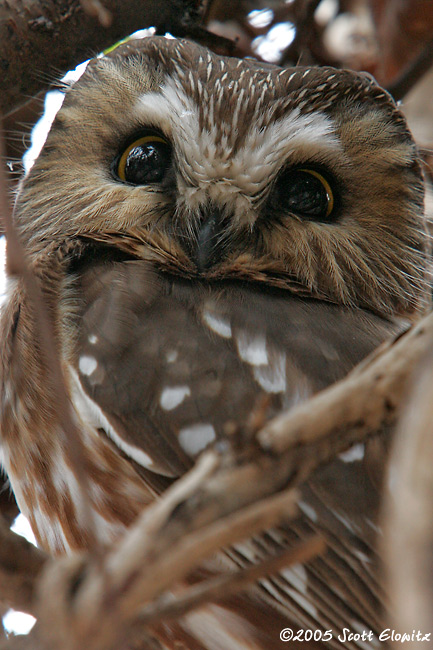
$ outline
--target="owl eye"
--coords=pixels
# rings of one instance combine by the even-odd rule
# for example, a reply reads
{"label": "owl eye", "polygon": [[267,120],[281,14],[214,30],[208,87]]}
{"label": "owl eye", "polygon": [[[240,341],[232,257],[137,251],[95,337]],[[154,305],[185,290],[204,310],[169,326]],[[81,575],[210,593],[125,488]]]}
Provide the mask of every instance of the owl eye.
{"label": "owl eye", "polygon": [[286,171],[277,181],[278,204],[285,209],[294,213],[305,219],[320,221],[330,221],[334,208],[334,195],[329,183],[321,173],[313,169],[303,168]]}
{"label": "owl eye", "polygon": [[121,180],[134,185],[142,185],[161,182],[164,178],[171,162],[171,146],[163,137],[157,134],[148,134],[140,137],[132,142],[114,162],[114,171],[116,176]]}

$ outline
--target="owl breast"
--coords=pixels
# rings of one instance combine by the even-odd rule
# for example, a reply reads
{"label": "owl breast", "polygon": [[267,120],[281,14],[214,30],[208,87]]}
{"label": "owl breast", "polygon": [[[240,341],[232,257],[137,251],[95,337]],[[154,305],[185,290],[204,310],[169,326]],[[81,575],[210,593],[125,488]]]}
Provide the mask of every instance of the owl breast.
{"label": "owl breast", "polygon": [[160,272],[147,262],[133,260],[93,266],[79,274],[76,281],[81,304],[78,320],[80,326],[77,349],[72,362],[78,396],[87,402],[90,421],[103,429],[126,454],[151,472],[173,477],[182,474],[202,450],[213,444],[226,444],[229,431],[246,428],[254,410],[266,395],[265,416],[271,417],[342,377],[397,327],[388,321],[363,310],[351,310],[316,300],[300,300],[285,290],[236,281],[211,283],[198,280],[186,280]]}

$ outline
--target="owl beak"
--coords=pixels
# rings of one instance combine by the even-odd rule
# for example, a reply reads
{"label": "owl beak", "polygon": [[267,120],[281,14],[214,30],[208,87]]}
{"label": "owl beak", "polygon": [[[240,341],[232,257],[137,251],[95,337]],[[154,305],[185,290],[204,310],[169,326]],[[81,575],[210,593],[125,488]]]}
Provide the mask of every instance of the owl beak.
{"label": "owl beak", "polygon": [[221,245],[224,238],[224,230],[223,225],[226,220],[226,216],[223,210],[218,207],[212,206],[202,210],[201,218],[194,249],[192,253],[193,260],[200,272],[208,271],[221,257]]}

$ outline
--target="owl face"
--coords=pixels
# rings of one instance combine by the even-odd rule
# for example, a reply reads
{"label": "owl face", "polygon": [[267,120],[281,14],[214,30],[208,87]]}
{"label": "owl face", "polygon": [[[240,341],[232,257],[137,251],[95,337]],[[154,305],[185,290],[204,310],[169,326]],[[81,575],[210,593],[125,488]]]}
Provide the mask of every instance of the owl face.
{"label": "owl face", "polygon": [[17,205],[17,224],[33,260],[39,259],[51,247],[74,238],[92,239],[136,257],[150,259],[172,273],[209,280],[234,278],[277,285],[299,293],[346,305],[366,307],[380,313],[411,312],[418,308],[424,263],[423,189],[416,149],[403,118],[388,95],[368,76],[326,68],[265,68],[252,61],[220,57],[193,43],[157,37],[124,44],[109,55],[91,62],[82,78],[69,90],[42,152],[22,186]]}

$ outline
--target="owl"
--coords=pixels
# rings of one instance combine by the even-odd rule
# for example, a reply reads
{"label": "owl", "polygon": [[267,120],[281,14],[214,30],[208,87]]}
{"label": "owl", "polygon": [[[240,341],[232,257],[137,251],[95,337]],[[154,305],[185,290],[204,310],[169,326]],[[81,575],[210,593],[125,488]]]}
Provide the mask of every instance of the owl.
{"label": "owl", "polygon": [[[88,501],[101,545],[116,540],[144,508],[192,466],[202,451],[216,445],[222,453],[234,443],[230,431],[247,423],[255,406],[266,396],[265,418],[272,418],[339,379],[388,337],[401,331],[423,306],[426,260],[422,177],[416,147],[403,117],[389,95],[368,75],[328,68],[282,68],[216,55],[190,41],[151,37],[122,45],[106,56],[91,61],[81,79],[69,87],[42,152],[18,189],[14,225],[25,247],[28,264],[39,281],[53,328],[54,340],[83,448],[82,469],[88,477]],[[328,553],[303,566],[297,565],[259,583],[242,596],[187,616],[157,632],[163,647],[213,649],[286,647],[278,636],[284,627],[352,632],[343,642],[333,637],[326,647],[362,648],[359,631],[381,631],[383,593],[375,550],[381,474],[385,458],[372,454],[369,446],[356,445],[319,471],[300,489],[298,517],[224,551],[225,567],[246,567],[319,531],[327,539]],[[41,347],[34,306],[21,279],[12,278],[1,322],[1,457],[21,510],[29,519],[39,543],[53,555],[88,548],[91,537],[78,497],[79,481],[56,407],[47,389],[50,370]]]}

